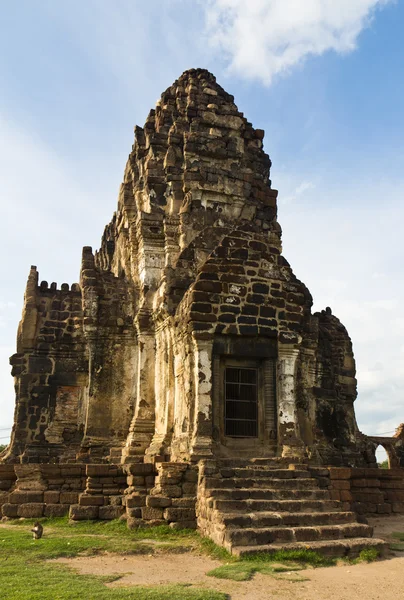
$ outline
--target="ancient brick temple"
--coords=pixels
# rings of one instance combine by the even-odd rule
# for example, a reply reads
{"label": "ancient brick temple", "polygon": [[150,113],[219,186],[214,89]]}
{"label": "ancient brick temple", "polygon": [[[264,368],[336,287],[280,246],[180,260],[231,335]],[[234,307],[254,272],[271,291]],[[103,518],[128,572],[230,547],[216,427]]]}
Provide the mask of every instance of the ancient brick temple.
{"label": "ancient brick temple", "polygon": [[356,396],[355,365],[351,342],[345,328],[329,309],[311,314],[312,298],[306,286],[296,277],[282,253],[280,225],[277,220],[277,191],[271,188],[270,172],[271,162],[263,147],[264,132],[253,128],[212,74],[204,70],[188,70],[162,94],[155,110],[151,110],[143,128],[135,127],[135,141],[126,165],[116,212],[104,231],[100,251],[84,247],[79,285],[39,282],[37,267],[31,267],[26,290],[22,319],[18,330],[17,353],[11,358],[16,392],[15,422],[6,462],[131,461],[169,457],[173,461],[193,461],[214,456],[306,457],[316,464],[361,466],[375,461],[368,443],[358,430],[353,407]]}
{"label": "ancient brick temple", "polygon": [[[79,285],[40,282],[36,266],[30,268],[16,350],[11,360],[16,392],[15,420],[10,445],[0,457],[0,507],[3,518],[71,515],[72,520],[125,517],[130,527],[167,523],[172,527],[195,527],[237,555],[287,548],[309,547],[334,556],[355,555],[370,544],[383,552],[385,543],[371,538],[372,528],[357,519],[356,514],[404,513],[404,425],[393,438],[369,438],[359,432],[353,411],[356,394],[355,364],[349,334],[329,308],[312,315],[312,297],[282,255],[281,229],[277,221],[277,191],[271,188],[269,156],[263,151],[263,130],[255,130],[210,73],[201,69],[187,71],[164,93],[142,128],[135,127],[135,141],[126,166],[116,212],[104,232],[99,252],[84,247]],[[389,453],[391,470],[376,469],[375,449],[381,443]]]}

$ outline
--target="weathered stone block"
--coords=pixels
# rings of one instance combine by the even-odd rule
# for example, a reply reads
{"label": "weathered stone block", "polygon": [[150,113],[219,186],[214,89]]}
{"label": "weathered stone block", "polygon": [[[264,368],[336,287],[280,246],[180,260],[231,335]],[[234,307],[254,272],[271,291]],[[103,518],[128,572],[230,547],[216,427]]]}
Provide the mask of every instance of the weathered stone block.
{"label": "weathered stone block", "polygon": [[161,520],[163,517],[163,509],[145,506],[145,507],[142,508],[142,518],[146,520]]}
{"label": "weathered stone block", "polygon": [[[330,474],[329,469],[321,467],[310,467],[310,472],[313,477],[320,478],[329,478]],[[300,465],[294,465],[298,470],[299,466]]]}
{"label": "weathered stone block", "polygon": [[331,483],[331,489],[336,490],[350,490],[350,481],[339,479],[333,479]]}
{"label": "weathered stone block", "polygon": [[329,468],[330,478],[332,480],[349,480],[351,475],[351,469],[349,468],[331,467]]}
{"label": "weathered stone block", "polygon": [[19,517],[30,518],[39,518],[43,516],[45,507],[44,503],[27,503],[18,505],[18,513],[17,513]]}
{"label": "weathered stone block", "polygon": [[188,469],[183,475],[183,481],[187,482],[196,483],[198,482],[198,470],[196,469]]}
{"label": "weathered stone block", "polygon": [[146,505],[153,508],[165,508],[171,506],[172,502],[172,499],[168,497],[164,496],[147,496],[146,501]]}
{"label": "weathered stone block", "polygon": [[18,516],[18,511],[19,505],[16,504],[6,503],[2,505],[1,509],[1,513],[3,517],[13,518],[17,518]]}
{"label": "weathered stone block", "polygon": [[9,493],[5,491],[0,491],[0,506],[5,503],[8,503],[9,501]]}
{"label": "weathered stone block", "polygon": [[135,493],[131,495],[126,497],[126,505],[128,508],[141,507],[145,506],[146,504],[146,495],[143,495]]}
{"label": "weathered stone block", "polygon": [[129,474],[136,476],[140,476],[152,475],[154,472],[154,466],[150,463],[135,463],[133,464],[129,464],[124,466],[125,471]]}
{"label": "weathered stone block", "polygon": [[128,517],[127,521],[127,525],[129,529],[143,528],[147,526],[146,522],[141,518]]}
{"label": "weathered stone block", "polygon": [[28,491],[21,492],[16,491],[9,494],[9,502],[11,503],[20,504],[43,502],[44,498],[42,492]]}
{"label": "weathered stone block", "polygon": [[392,508],[391,504],[387,503],[382,503],[384,504],[378,504],[377,507],[377,513],[382,514],[388,514],[392,512]]}
{"label": "weathered stone block", "polygon": [[126,508],[126,510],[128,517],[133,518],[141,519],[142,516],[141,507],[138,507],[134,508]]}
{"label": "weathered stone block", "polygon": [[183,482],[182,485],[182,489],[184,494],[189,495],[195,495],[196,493],[196,487],[197,487],[195,483],[187,482]]}
{"label": "weathered stone block", "polygon": [[167,508],[164,512],[164,518],[168,521],[188,521],[192,520],[196,518],[195,511],[194,509],[184,508]]}
{"label": "weathered stone block", "polygon": [[143,476],[135,476],[129,475],[127,479],[127,484],[131,486],[145,486],[145,477]]}
{"label": "weathered stone block", "polygon": [[97,464],[88,464],[86,470],[87,477],[108,477],[108,476],[110,472],[110,467],[109,465]]}
{"label": "weathered stone block", "polygon": [[44,492],[44,502],[47,504],[56,504],[60,502],[60,492],[56,491],[49,491],[49,490]]}
{"label": "weathered stone block", "polygon": [[196,503],[196,497],[194,496],[186,496],[188,497],[174,498],[172,500],[172,507],[179,508],[191,508],[195,509]]}
{"label": "weathered stone block", "polygon": [[80,506],[82,505],[70,505],[69,518],[73,520],[94,520],[98,519],[99,510],[99,506]]}
{"label": "weathered stone block", "polygon": [[340,500],[344,502],[352,502],[353,498],[351,493],[349,490],[345,490],[343,489],[341,490],[340,491]]}
{"label": "weathered stone block", "polygon": [[110,505],[106,506],[100,506],[99,510],[99,514],[98,518],[104,520],[110,520],[119,518],[125,511],[124,507],[121,506],[117,506]]}
{"label": "weathered stone block", "polygon": [[60,465],[60,473],[61,477],[68,478],[79,478],[86,472],[81,467],[72,465],[73,466],[67,465]]}
{"label": "weathered stone block", "polygon": [[105,504],[105,500],[104,496],[100,495],[92,495],[82,494],[79,498],[79,505],[82,506],[101,506]]}
{"label": "weathered stone block", "polygon": [[60,503],[65,504],[77,504],[79,500],[79,493],[77,492],[61,492],[60,497]]}
{"label": "weathered stone block", "polygon": [[114,496],[111,496],[109,499],[110,505],[114,506],[118,506],[122,505],[122,495],[118,495]]}
{"label": "weathered stone block", "polygon": [[69,504],[65,504],[55,503],[56,504],[48,503],[50,504],[45,504],[44,512],[44,516],[47,517],[61,517],[69,514],[69,510],[70,506]]}
{"label": "weathered stone block", "polygon": [[154,475],[150,475],[145,477],[145,484],[147,488],[151,488],[154,487],[155,483],[155,477]]}
{"label": "weathered stone block", "polygon": [[173,498],[177,498],[182,496],[182,487],[180,486],[172,485],[169,485],[165,486],[157,486],[152,490],[150,491],[151,495],[164,495]]}

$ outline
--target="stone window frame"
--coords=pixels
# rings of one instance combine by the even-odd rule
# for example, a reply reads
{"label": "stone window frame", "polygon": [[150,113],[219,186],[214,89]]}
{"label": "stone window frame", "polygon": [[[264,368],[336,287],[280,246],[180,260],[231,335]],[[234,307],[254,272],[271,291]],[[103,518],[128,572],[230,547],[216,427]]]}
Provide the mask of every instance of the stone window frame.
{"label": "stone window frame", "polygon": [[[225,447],[229,450],[246,449],[256,449],[257,447],[276,448],[277,440],[277,412],[277,359],[268,357],[258,358],[227,355],[213,355],[213,415],[215,434],[215,440],[221,447]],[[252,368],[257,368],[258,386],[258,437],[234,437],[225,435],[225,418],[224,414],[225,400],[225,369],[229,366]]]}

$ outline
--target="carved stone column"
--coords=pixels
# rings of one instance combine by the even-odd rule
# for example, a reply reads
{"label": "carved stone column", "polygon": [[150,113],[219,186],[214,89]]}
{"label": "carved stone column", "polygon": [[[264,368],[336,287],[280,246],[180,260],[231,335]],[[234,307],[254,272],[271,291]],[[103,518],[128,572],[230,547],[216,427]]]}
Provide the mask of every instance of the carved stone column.
{"label": "carved stone column", "polygon": [[155,363],[155,339],[154,332],[151,328],[149,331],[143,328],[138,334],[138,369],[135,413],[130,428],[125,448],[123,452],[123,462],[127,463],[132,461],[131,456],[135,462],[137,457],[143,457],[147,448],[150,444],[155,431],[155,394],[154,385]]}
{"label": "carved stone column", "polygon": [[212,354],[212,339],[203,339],[203,334],[198,334],[193,332],[195,353],[194,384],[195,393],[194,402],[193,427],[193,433],[191,443],[191,460],[194,461],[204,458],[208,458],[213,455],[212,446],[213,442],[212,433],[213,426],[212,419],[212,362],[211,358]]}
{"label": "carved stone column", "polygon": [[304,446],[299,434],[298,427],[296,400],[296,381],[297,361],[299,354],[299,349],[285,344],[279,344],[278,353],[278,373],[277,382],[278,414],[278,432],[279,446],[282,447],[282,456],[293,458],[302,458],[304,455]]}

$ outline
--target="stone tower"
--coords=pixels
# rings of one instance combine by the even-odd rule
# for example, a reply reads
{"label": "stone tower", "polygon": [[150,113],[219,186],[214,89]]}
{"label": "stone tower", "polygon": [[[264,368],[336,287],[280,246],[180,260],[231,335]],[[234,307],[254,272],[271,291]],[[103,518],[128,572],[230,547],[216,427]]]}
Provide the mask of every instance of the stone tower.
{"label": "stone tower", "polygon": [[202,458],[242,456],[308,458],[315,464],[364,466],[369,460],[365,438],[359,433],[354,414],[356,391],[355,366],[350,337],[330,309],[312,315],[312,298],[306,286],[296,278],[281,251],[281,229],[277,220],[277,191],[271,188],[270,173],[271,161],[263,149],[264,131],[254,129],[211,73],[200,68],[187,71],[162,94],[155,110],[151,110],[143,128],[135,127],[135,142],[126,164],[117,210],[104,232],[99,252],[84,247],[79,285],[39,283],[37,267],[31,267],[26,290],[24,308],[18,334],[17,351],[11,359],[16,392],[15,424],[5,462],[151,462],[170,457],[171,461],[197,461]]}

